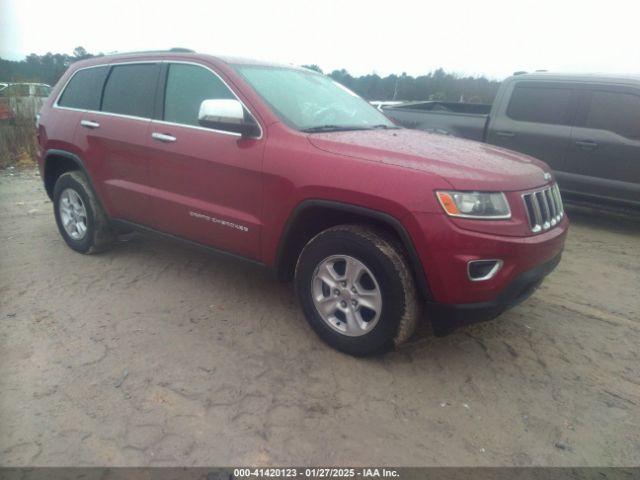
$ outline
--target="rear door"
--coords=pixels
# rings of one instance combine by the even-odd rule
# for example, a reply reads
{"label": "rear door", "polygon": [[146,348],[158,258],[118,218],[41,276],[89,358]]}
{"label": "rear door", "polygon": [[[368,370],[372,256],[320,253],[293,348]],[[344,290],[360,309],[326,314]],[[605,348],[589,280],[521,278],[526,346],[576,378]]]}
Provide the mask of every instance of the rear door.
{"label": "rear door", "polygon": [[[264,148],[264,138],[246,138],[232,132],[204,128],[198,124],[198,113],[202,101],[208,99],[235,99],[239,98],[216,72],[205,66],[190,63],[170,62],[165,64],[162,83],[165,95],[160,97],[161,113],[152,123],[148,135],[150,162],[151,209],[154,228],[158,230],[247,257],[258,258],[262,207],[262,155]],[[250,115],[245,106],[245,115]]]}
{"label": "rear door", "polygon": [[577,103],[577,90],[570,84],[558,82],[534,81],[514,81],[505,95],[508,101],[498,106],[498,110],[491,121],[487,139],[488,143],[525,153],[548,163],[553,170],[563,170],[571,132],[571,127]]}
{"label": "rear door", "polygon": [[640,90],[632,87],[600,85],[586,87],[573,131],[564,174],[562,179],[565,189],[580,194],[636,204],[640,204]]}
{"label": "rear door", "polygon": [[150,223],[148,212],[149,200],[149,158],[147,150],[147,140],[150,121],[154,113],[155,93],[159,76],[160,64],[151,62],[143,63],[112,64],[107,70],[99,108],[87,110],[83,116],[76,134],[76,143],[82,147],[84,161],[90,165],[91,174],[109,214],[113,217],[145,225]]}

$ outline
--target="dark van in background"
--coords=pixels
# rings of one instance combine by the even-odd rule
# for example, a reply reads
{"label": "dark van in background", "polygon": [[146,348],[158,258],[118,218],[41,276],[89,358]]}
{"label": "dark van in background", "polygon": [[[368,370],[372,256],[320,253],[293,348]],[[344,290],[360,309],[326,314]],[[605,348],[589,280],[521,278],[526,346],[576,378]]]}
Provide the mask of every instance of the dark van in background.
{"label": "dark van in background", "polygon": [[604,203],[640,208],[640,76],[568,75],[545,73],[533,73],[510,76],[501,85],[493,105],[484,105],[438,102],[412,102],[399,105],[382,107],[383,113],[403,126],[442,133],[485,142],[531,155],[548,163],[551,167],[565,196]]}

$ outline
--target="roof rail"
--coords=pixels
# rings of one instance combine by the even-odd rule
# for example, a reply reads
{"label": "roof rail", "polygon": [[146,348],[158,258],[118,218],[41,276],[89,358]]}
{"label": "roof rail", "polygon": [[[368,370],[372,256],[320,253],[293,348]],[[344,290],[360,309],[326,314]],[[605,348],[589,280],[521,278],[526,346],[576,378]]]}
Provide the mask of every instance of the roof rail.
{"label": "roof rail", "polygon": [[195,53],[195,50],[179,47],[175,47],[170,49],[158,50],[135,51],[117,52],[113,52],[107,55],[115,55],[138,54],[161,53]]}
{"label": "roof rail", "polygon": [[513,73],[513,76],[521,75],[529,73],[526,71],[517,71]]}

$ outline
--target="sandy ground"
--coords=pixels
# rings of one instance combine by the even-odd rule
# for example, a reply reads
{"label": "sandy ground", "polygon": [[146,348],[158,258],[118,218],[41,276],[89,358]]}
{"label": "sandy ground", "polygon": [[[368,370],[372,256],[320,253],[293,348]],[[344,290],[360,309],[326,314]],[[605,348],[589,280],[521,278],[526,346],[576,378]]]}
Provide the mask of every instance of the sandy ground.
{"label": "sandy ground", "polygon": [[381,358],[362,360],[339,354],[323,344],[307,325],[294,300],[291,286],[279,284],[261,268],[144,236],[129,235],[114,250],[98,256],[81,256],[66,247],[59,235],[39,178],[31,171],[0,179],[0,465],[237,465],[241,464],[432,465],[640,465],[640,223],[575,212],[563,262],[531,299],[495,321],[465,329],[445,338],[433,338],[424,326],[410,346]]}

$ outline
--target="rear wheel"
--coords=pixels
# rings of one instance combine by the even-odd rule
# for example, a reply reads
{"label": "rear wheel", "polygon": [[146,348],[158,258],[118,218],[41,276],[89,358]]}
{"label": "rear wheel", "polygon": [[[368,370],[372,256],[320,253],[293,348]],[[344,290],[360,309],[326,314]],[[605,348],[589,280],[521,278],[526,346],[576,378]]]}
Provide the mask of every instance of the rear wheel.
{"label": "rear wheel", "polygon": [[403,253],[392,238],[384,232],[357,225],[344,225],[331,228],[314,237],[303,249],[296,267],[296,291],[306,317],[313,329],[331,346],[346,353],[359,356],[382,353],[407,340],[414,331],[419,310],[414,283]]}
{"label": "rear wheel", "polygon": [[55,184],[53,197],[54,213],[59,231],[69,247],[78,252],[88,254],[100,252],[111,246],[115,238],[115,234],[109,225],[107,217],[94,194],[85,175],[78,171],[63,173],[57,180]]}

